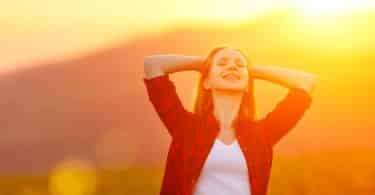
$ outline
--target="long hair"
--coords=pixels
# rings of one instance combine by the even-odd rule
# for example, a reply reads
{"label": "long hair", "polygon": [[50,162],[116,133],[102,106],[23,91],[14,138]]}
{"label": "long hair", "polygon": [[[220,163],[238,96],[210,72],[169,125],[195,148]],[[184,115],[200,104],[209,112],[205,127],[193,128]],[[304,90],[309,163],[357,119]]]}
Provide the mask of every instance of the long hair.
{"label": "long hair", "polygon": [[[193,112],[200,117],[205,118],[213,112],[214,105],[213,104],[212,94],[211,90],[206,90],[203,86],[203,81],[208,75],[211,68],[214,56],[221,50],[229,46],[219,46],[210,51],[209,55],[208,55],[203,64],[203,66],[197,85],[195,89],[195,99],[193,103]],[[256,112],[254,96],[254,80],[251,75],[250,71],[249,71],[248,91],[244,93],[238,114],[233,124],[233,125],[237,125],[240,120],[254,121],[256,116]],[[243,52],[238,49],[235,50],[239,51],[246,59],[249,67],[251,62],[248,58]]]}

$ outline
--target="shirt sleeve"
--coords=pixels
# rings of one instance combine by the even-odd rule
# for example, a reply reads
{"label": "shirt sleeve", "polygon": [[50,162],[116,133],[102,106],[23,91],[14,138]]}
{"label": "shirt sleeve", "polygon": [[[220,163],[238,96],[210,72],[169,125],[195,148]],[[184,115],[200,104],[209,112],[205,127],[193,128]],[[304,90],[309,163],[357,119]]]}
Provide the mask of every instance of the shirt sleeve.
{"label": "shirt sleeve", "polygon": [[151,78],[152,79],[143,78],[143,80],[147,90],[148,98],[152,104],[159,117],[167,129],[169,133],[172,137],[172,139],[177,138],[182,136],[183,130],[182,128],[189,119],[192,118],[192,113],[186,110],[183,106],[177,94],[175,85],[170,79],[168,73],[163,75],[159,76]]}
{"label": "shirt sleeve", "polygon": [[264,118],[259,121],[262,134],[272,147],[281,140],[280,139],[287,134],[290,130],[296,126],[297,122],[301,119],[305,112],[310,106],[312,102],[312,98],[310,94],[303,89],[295,87],[294,88],[290,88],[288,94],[276,105],[272,111],[267,114]]}

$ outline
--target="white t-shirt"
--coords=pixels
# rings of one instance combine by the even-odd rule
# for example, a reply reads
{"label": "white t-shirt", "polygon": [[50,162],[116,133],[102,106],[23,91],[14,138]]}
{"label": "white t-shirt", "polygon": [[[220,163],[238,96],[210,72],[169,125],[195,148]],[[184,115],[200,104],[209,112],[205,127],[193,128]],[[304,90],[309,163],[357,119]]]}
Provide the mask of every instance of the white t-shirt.
{"label": "white t-shirt", "polygon": [[223,142],[216,138],[212,148],[205,162],[201,173],[193,190],[193,195],[234,195],[232,194],[241,195],[251,195],[251,192],[249,183],[247,166],[246,161],[239,144],[237,139],[229,145],[224,144]]}

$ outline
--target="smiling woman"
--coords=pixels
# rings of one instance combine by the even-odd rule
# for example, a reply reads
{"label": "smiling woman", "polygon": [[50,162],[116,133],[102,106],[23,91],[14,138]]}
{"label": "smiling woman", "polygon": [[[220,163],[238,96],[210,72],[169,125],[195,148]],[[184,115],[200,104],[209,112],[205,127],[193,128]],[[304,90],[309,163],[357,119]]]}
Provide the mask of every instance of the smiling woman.
{"label": "smiling woman", "polygon": [[[170,55],[154,55],[145,57],[144,64],[145,77],[143,78],[149,98],[155,110],[171,136],[172,140],[168,154],[166,168],[161,188],[160,195],[174,194],[189,195],[225,195],[229,194],[248,195],[266,195],[272,162],[272,149],[296,124],[310,106],[312,99],[311,94],[315,84],[315,76],[310,73],[289,69],[284,67],[255,65],[250,62],[241,50],[226,46],[213,48],[206,57],[196,56]],[[263,119],[256,119],[255,112],[253,82],[255,78],[271,81],[289,88],[287,96],[269,113]],[[197,70],[200,74],[194,108],[193,112],[186,110],[182,104],[176,92],[176,88],[169,78],[169,74],[185,70]]]}

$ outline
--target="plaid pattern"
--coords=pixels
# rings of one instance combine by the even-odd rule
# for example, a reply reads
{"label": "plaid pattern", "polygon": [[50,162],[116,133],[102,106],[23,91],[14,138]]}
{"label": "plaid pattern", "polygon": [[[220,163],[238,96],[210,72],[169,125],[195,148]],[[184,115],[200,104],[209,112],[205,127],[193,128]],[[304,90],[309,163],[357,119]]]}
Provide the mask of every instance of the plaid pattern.
{"label": "plaid pattern", "polygon": [[[200,118],[193,113],[185,110],[176,92],[175,86],[167,74],[148,79],[143,78],[147,91],[148,97],[156,112],[172,138],[167,157],[167,161],[161,187],[160,195],[192,195],[194,187],[210,150],[219,131],[219,123],[211,112],[206,119]],[[283,136],[287,134],[297,123],[311,104],[312,98],[306,91],[298,88],[291,88],[285,98],[277,104],[273,110],[266,115],[263,119],[254,121],[240,121],[236,127],[236,136],[246,159],[248,169],[250,189],[252,195],[266,195],[269,181],[273,155],[273,148]]]}

